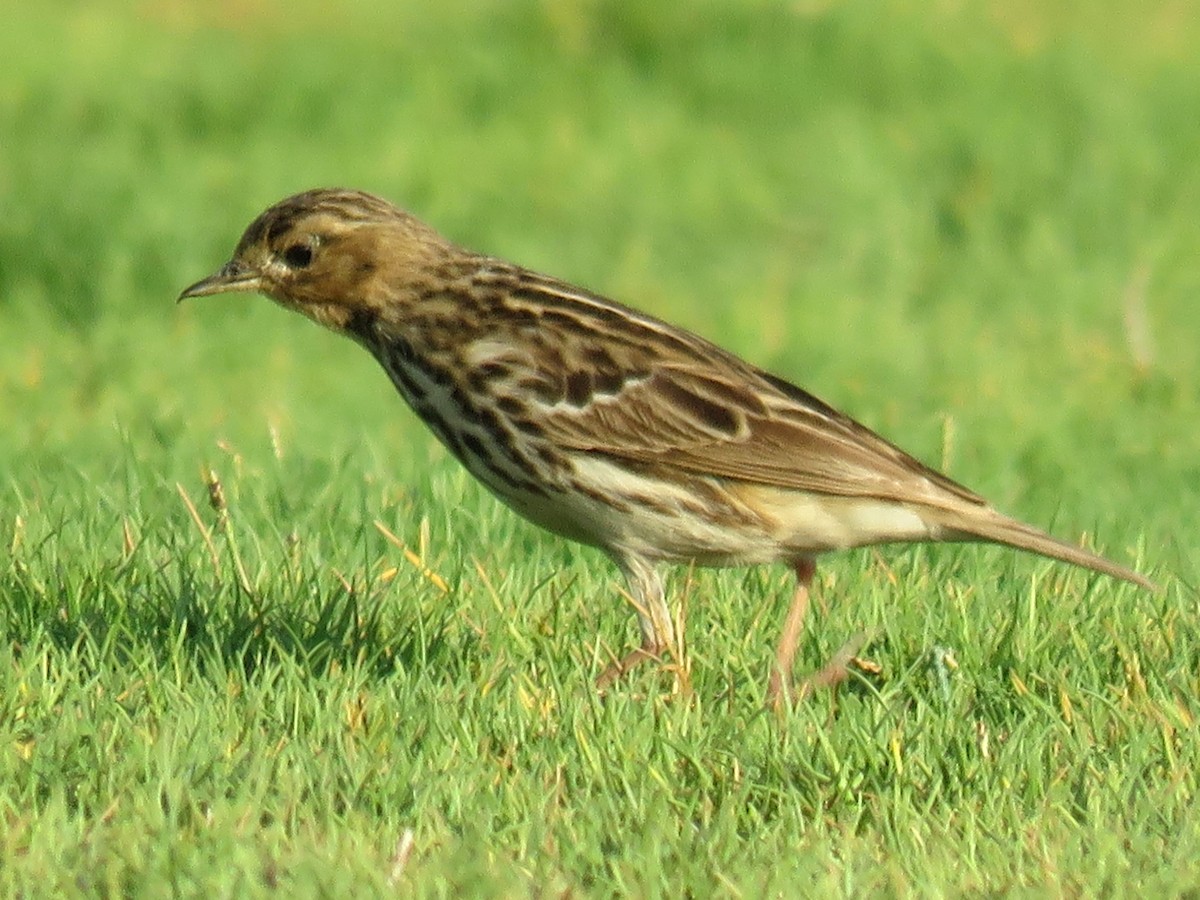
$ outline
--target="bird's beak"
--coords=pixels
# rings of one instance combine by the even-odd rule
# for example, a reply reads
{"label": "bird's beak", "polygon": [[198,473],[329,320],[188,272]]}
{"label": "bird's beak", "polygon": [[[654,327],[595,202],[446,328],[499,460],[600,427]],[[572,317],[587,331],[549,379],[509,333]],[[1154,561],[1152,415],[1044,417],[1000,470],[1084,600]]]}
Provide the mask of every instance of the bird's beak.
{"label": "bird's beak", "polygon": [[177,299],[178,303],[186,299],[222,293],[260,291],[262,286],[262,277],[259,272],[236,260],[231,260],[216,273],[195,283],[183,290]]}

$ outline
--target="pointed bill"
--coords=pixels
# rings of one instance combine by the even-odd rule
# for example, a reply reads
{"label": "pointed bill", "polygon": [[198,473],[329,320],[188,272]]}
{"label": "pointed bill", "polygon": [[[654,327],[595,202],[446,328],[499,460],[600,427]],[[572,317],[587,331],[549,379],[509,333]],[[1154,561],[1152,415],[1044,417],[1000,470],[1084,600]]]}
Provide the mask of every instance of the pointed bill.
{"label": "pointed bill", "polygon": [[191,285],[183,290],[177,299],[177,302],[196,297],[235,292],[258,292],[261,288],[262,278],[260,273],[235,260],[231,260],[216,273]]}

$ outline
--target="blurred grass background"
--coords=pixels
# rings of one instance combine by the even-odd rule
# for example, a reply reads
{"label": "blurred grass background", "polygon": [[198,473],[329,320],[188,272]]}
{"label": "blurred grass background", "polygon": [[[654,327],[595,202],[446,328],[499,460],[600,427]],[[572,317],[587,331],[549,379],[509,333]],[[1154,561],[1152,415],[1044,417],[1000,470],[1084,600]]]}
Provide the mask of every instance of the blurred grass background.
{"label": "blurred grass background", "polygon": [[[1036,889],[1081,893],[1197,887],[1195,510],[1200,473],[1197,358],[1200,222],[1200,24],[1188,3],[650,2],[253,3],[51,3],[7,9],[0,49],[0,531],[8,556],[0,586],[6,635],[0,697],[4,886],[14,891],[386,891],[395,839],[411,826],[418,847],[398,886],[422,892],[741,893],[808,888],[845,893]],[[821,592],[830,601],[802,651],[812,666],[856,630],[875,629],[884,682],[840,701],[823,697],[781,724],[756,712],[785,590],[782,572],[677,573],[672,592],[691,599],[692,698],[649,673],[607,705],[587,695],[588,674],[633,635],[612,571],[599,555],[545,538],[494,504],[410,416],[366,354],[259,299],[226,297],[176,308],[177,291],[225,261],[249,219],[281,196],[319,184],[367,188],[399,202],[458,242],[570,279],[698,331],[826,398],[1019,515],[1148,567],[1169,589],[1153,598],[992,549],[922,549],[828,559]],[[958,654],[952,689],[930,674],[929,653],[944,643]],[[205,504],[205,470],[219,474],[228,510],[223,519]],[[421,563],[416,566],[372,524],[379,519]]]}

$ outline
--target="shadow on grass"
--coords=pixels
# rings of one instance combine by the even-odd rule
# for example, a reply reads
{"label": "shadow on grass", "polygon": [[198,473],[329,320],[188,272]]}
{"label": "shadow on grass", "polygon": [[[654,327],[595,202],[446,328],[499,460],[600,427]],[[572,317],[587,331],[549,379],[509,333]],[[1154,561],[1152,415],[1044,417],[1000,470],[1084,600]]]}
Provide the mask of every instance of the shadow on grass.
{"label": "shadow on grass", "polygon": [[185,553],[168,553],[154,565],[148,565],[144,554],[111,566],[71,569],[58,560],[14,560],[0,576],[0,599],[6,639],[16,655],[46,645],[90,663],[89,668],[145,665],[149,660],[164,668],[185,663],[213,678],[223,671],[240,670],[247,676],[286,659],[315,675],[353,668],[371,677],[384,678],[395,672],[446,664],[468,650],[452,646],[447,627],[455,607],[451,598],[418,585],[388,583],[360,584],[322,573],[281,571],[267,590],[246,590],[235,577],[223,577]]}

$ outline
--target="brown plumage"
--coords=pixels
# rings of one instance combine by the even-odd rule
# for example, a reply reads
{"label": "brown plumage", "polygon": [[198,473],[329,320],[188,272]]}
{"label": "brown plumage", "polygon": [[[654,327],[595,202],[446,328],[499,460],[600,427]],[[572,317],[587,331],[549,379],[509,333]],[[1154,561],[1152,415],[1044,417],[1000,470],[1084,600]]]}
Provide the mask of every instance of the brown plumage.
{"label": "brown plumage", "polygon": [[1151,588],[1149,580],[1127,568],[995,511],[986,501],[801,389],[734,356],[700,337],[570,284],[455,246],[410,215],[372,194],[343,190],[313,190],[282,200],[248,226],[231,259],[218,273],[187,288],[179,299],[232,291],[260,292],[363,345],[380,361],[401,394],[458,459],[500,499],[543,528],[604,549],[624,572],[638,611],[643,645],[601,675],[602,684],[672,645],[675,636],[656,565],[666,560],[718,566],[783,562],[796,569],[798,587],[777,653],[770,689],[775,700],[785,695],[817,553],[893,541],[991,541],[1044,555]]}

